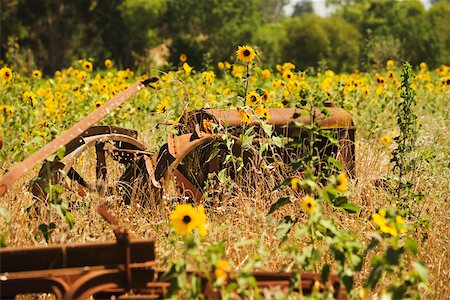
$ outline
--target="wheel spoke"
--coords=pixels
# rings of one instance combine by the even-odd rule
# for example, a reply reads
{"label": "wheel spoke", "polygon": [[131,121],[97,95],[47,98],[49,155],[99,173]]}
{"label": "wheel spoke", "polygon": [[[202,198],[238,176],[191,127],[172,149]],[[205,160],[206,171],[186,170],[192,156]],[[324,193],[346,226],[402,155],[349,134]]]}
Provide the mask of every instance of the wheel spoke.
{"label": "wheel spoke", "polygon": [[97,161],[96,170],[96,176],[97,180],[96,184],[97,190],[101,195],[105,192],[106,180],[107,171],[106,164],[105,148],[105,143],[103,142],[96,142],[95,146],[96,152],[96,163]]}

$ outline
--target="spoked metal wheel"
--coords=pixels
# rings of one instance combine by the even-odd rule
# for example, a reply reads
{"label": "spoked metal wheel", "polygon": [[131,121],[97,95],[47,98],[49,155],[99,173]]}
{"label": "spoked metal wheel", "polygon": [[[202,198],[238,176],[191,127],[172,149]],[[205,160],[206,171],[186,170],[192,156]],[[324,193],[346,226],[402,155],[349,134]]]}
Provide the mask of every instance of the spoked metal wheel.
{"label": "spoked metal wheel", "polygon": [[60,184],[63,188],[66,197],[69,198],[73,195],[82,196],[89,192],[101,195],[111,195],[115,193],[122,195],[125,203],[129,204],[132,198],[145,198],[153,187],[148,184],[148,175],[146,167],[146,160],[150,160],[151,154],[146,151],[147,147],[137,139],[137,132],[119,127],[101,126],[91,127],[91,128],[66,145],[66,152],[63,158],[45,162],[40,171],[38,178],[32,185],[32,192],[35,198],[42,199],[48,199],[48,185]]}

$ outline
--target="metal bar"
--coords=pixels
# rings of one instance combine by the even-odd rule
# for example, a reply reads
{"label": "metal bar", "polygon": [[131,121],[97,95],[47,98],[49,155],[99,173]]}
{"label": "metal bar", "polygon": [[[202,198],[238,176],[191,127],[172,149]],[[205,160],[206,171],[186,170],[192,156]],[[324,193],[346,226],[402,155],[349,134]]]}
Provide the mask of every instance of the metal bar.
{"label": "metal bar", "polygon": [[14,168],[3,176],[0,180],[0,196],[4,195],[9,187],[18,179],[25,174],[35,166],[41,163],[49,156],[81,134],[101,119],[110,113],[114,109],[120,106],[124,102],[152,82],[156,82],[159,77],[150,77],[152,78],[137,82],[114,97],[102,106],[91,113],[87,117],[80,121],[48,144],[27,158]]}
{"label": "metal bar", "polygon": [[97,141],[95,145],[96,155],[96,180],[97,178],[96,186],[97,190],[101,195],[105,192],[106,188],[106,178],[107,174],[105,150],[104,148],[105,146],[105,142]]}
{"label": "metal bar", "polygon": [[197,204],[199,204],[203,202],[203,194],[199,189],[195,187],[193,183],[188,179],[177,169],[175,169],[173,173],[173,175],[176,181],[186,194],[192,198],[192,199],[196,200]]}
{"label": "metal bar", "polygon": [[[104,243],[82,244],[73,244],[57,246],[39,247],[15,248],[0,249],[0,258],[1,272],[15,272],[67,268],[88,266],[109,265],[124,264],[125,262],[122,250],[122,245],[119,245],[115,242],[102,242]],[[155,260],[154,242],[146,240],[132,240],[130,243],[131,263],[145,262]]]}

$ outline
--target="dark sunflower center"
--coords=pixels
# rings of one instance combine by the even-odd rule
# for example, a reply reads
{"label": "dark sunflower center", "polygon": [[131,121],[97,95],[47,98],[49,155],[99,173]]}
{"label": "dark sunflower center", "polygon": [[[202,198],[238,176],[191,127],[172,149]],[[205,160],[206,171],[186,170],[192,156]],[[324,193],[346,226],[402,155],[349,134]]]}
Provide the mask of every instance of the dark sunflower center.
{"label": "dark sunflower center", "polygon": [[312,203],[308,202],[307,204],[308,208],[311,208],[312,207]]}
{"label": "dark sunflower center", "polygon": [[183,217],[183,221],[186,225],[187,224],[191,221],[191,217],[187,215]]}
{"label": "dark sunflower center", "polygon": [[243,54],[245,57],[250,56],[251,53],[250,52],[248,49],[245,49],[243,52]]}

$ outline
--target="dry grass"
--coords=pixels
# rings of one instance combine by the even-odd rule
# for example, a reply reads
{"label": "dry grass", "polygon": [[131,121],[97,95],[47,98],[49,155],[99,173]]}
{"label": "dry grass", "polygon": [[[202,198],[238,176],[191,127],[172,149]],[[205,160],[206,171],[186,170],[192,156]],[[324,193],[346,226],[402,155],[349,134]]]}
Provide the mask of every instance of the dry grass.
{"label": "dry grass", "polygon": [[[252,182],[245,184],[256,187],[249,192],[235,185],[230,192],[222,187],[208,212],[209,229],[208,238],[211,241],[225,240],[228,257],[238,269],[259,254],[262,245],[269,250],[270,256],[264,259],[261,268],[269,270],[277,270],[287,262],[283,255],[275,235],[275,225],[282,215],[300,213],[299,204],[284,208],[272,216],[267,216],[268,209],[282,192],[271,192],[277,181],[269,174],[262,174],[252,178]],[[167,198],[158,205],[146,204],[136,199],[128,206],[122,204],[120,196],[114,195],[103,199],[94,193],[82,198],[78,197],[77,208],[73,212],[77,222],[70,231],[54,211],[52,218],[57,224],[57,228],[53,235],[53,243],[73,242],[82,243],[110,240],[114,238],[111,230],[96,212],[95,208],[99,202],[106,201],[123,226],[128,229],[132,237],[138,239],[152,239],[156,240],[158,258],[162,266],[166,266],[173,260],[180,257],[180,247],[170,242],[167,237],[170,230],[168,216],[175,203]],[[441,162],[436,164],[421,164],[413,185],[427,196],[423,201],[414,205],[423,218],[429,220],[429,228],[415,234],[420,243],[419,257],[429,269],[429,291],[425,292],[425,299],[449,299],[450,291],[450,251],[449,247],[450,233],[447,226],[450,222],[450,212],[448,198],[450,183],[449,169],[445,164],[446,157],[440,157]],[[358,214],[349,214],[324,206],[323,211],[326,216],[335,220],[341,228],[359,234],[363,240],[367,233],[375,229],[370,219],[372,214],[378,209],[389,205],[386,192],[375,187],[375,180],[389,173],[389,150],[381,148],[376,138],[367,140],[360,138],[357,141],[357,177],[350,182],[350,200],[362,208]],[[7,247],[44,245],[45,241],[37,231],[38,224],[50,221],[48,212],[37,216],[30,216],[25,209],[32,204],[31,194],[26,187],[28,182],[38,174],[36,170],[15,184],[4,197],[0,198],[0,207],[7,209],[11,218],[9,223],[1,223],[0,232],[6,234]],[[448,139],[448,126],[437,130],[432,123],[433,119],[424,120],[424,136],[431,136],[431,141],[424,140],[421,146],[423,150],[437,140],[443,148],[442,139]],[[144,135],[143,140],[151,141],[150,135]],[[366,269],[357,281],[367,276]],[[11,165],[3,165],[0,169],[5,170]],[[422,239],[424,233],[427,237]]]}

